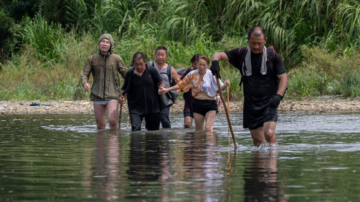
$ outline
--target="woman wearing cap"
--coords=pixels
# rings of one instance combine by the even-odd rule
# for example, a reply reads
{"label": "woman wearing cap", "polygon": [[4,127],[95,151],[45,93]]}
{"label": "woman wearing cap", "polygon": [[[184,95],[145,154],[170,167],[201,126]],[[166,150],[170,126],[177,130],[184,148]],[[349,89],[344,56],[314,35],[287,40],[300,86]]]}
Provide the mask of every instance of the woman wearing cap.
{"label": "woman wearing cap", "polygon": [[[159,94],[163,94],[170,91],[180,89],[187,93],[191,88],[194,99],[192,104],[193,108],[193,113],[195,121],[196,131],[200,131],[204,130],[204,121],[206,121],[205,130],[209,131],[213,131],[213,125],[218,108],[218,104],[216,100],[216,96],[218,89],[215,77],[213,75],[209,69],[209,58],[206,56],[199,56],[197,66],[197,70],[192,71],[183,79],[176,85],[172,87],[168,88],[159,88]],[[226,87],[230,85],[229,79],[222,83],[220,80],[222,92]]]}
{"label": "woman wearing cap", "polygon": [[114,42],[112,36],[109,34],[104,34],[98,39],[99,52],[88,57],[85,65],[81,74],[81,81],[85,92],[89,92],[90,88],[89,79],[91,73],[93,77],[93,83],[91,89],[90,100],[94,102],[94,111],[97,129],[104,129],[106,126],[106,110],[108,114],[109,125],[111,129],[117,129],[118,127],[117,123],[118,103],[120,95],[120,79],[118,74],[119,72],[124,79],[127,70],[122,59],[119,55],[113,54],[114,48]]}

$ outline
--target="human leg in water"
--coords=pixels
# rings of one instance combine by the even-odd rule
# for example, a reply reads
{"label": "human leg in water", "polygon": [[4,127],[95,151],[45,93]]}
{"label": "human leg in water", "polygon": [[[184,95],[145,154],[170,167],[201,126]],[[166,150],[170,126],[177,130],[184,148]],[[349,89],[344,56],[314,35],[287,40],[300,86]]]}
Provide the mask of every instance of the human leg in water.
{"label": "human leg in water", "polygon": [[105,129],[106,125],[106,107],[105,105],[95,104],[94,102],[94,113],[97,126],[97,129]]}
{"label": "human leg in water", "polygon": [[271,143],[278,144],[277,140],[276,139],[275,130],[276,126],[276,122],[265,122],[262,127],[259,127],[254,129],[250,129],[250,131],[253,141],[254,146],[260,146],[264,141]]}
{"label": "human leg in water", "polygon": [[193,118],[189,116],[188,116],[184,118],[184,127],[186,128],[190,128],[192,124],[193,120]]}
{"label": "human leg in water", "polygon": [[212,133],[213,129],[213,125],[216,115],[216,111],[210,111],[206,113],[205,119],[206,123],[205,128],[206,131],[211,131]]}
{"label": "human leg in water", "polygon": [[118,129],[118,120],[117,122],[118,114],[118,106],[119,106],[117,101],[110,101],[106,106],[106,107],[108,114],[108,119],[109,125],[111,129]]}
{"label": "human leg in water", "polygon": [[203,131],[204,129],[204,124],[205,116],[202,115],[197,113],[193,113],[195,122],[196,131]]}

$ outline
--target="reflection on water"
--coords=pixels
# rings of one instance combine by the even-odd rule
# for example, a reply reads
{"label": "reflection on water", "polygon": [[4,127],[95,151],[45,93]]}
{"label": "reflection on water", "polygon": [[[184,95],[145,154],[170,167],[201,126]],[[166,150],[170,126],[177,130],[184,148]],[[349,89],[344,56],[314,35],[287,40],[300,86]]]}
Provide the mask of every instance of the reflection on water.
{"label": "reflection on water", "polygon": [[253,151],[252,153],[251,151],[250,162],[246,168],[243,176],[245,181],[244,189],[245,191],[244,197],[244,201],[250,202],[254,202],[256,201],[260,202],[265,201],[287,201],[287,197],[283,197],[284,195],[284,191],[283,186],[278,180],[279,173],[277,167],[277,150],[271,150],[267,152]]}
{"label": "reflection on water", "polygon": [[[92,115],[29,115],[25,116],[15,115],[0,116],[0,201],[172,201],[357,201],[360,188],[359,174],[360,170],[360,132],[354,132],[355,127],[342,130],[341,126],[334,126],[335,116],[342,119],[338,122],[344,126],[354,125],[352,121],[359,114],[328,114],[324,120],[333,120],[328,123],[320,121],[324,114],[296,114],[292,116],[286,113],[287,120],[279,123],[279,131],[277,137],[281,145],[275,148],[265,143],[258,148],[253,146],[249,133],[242,129],[235,129],[235,136],[240,146],[238,151],[231,149],[232,142],[230,135],[224,130],[222,121],[227,118],[221,113],[215,123],[215,133],[203,132],[195,133],[190,130],[176,129],[137,133],[115,133],[108,130],[95,131]],[[300,132],[294,130],[308,123],[315,128],[315,122],[322,124],[320,128],[329,130]],[[240,127],[241,119],[239,114],[233,114],[235,128]],[[182,125],[183,118],[179,114],[174,125]]]}
{"label": "reflection on water", "polygon": [[107,200],[118,199],[119,197],[117,188],[118,188],[121,181],[121,176],[119,176],[120,166],[122,164],[121,160],[119,150],[120,152],[120,139],[117,133],[111,133],[107,134],[104,130],[96,134],[95,145],[96,146],[95,153],[95,160],[94,164],[95,168],[91,178],[94,187],[97,192],[95,196]]}

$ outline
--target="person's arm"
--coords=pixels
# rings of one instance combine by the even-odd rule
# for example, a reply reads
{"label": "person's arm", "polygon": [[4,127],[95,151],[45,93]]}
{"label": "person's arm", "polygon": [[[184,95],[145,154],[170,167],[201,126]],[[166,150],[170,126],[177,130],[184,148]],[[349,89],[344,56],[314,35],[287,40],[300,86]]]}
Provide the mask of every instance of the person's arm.
{"label": "person's arm", "polygon": [[173,79],[176,84],[180,81],[180,80],[179,76],[176,70],[174,69],[176,68],[172,68],[171,73],[172,81]]}
{"label": "person's arm", "polygon": [[229,59],[225,52],[218,52],[214,54],[213,55],[211,60],[214,61],[229,61]]}
{"label": "person's arm", "polygon": [[278,94],[282,96],[283,97],[287,87],[288,83],[288,81],[286,73],[279,75],[276,76],[278,77],[280,81],[279,86],[277,93]]}
{"label": "person's arm", "polygon": [[159,90],[161,88],[165,88],[166,86],[165,82],[163,80],[159,85]]}
{"label": "person's arm", "polygon": [[128,70],[129,69],[125,66],[123,61],[121,57],[119,56],[120,59],[118,60],[117,67],[118,71],[121,75],[124,79],[126,74],[126,73]]}
{"label": "person's arm", "polygon": [[80,80],[83,86],[85,92],[88,92],[90,88],[90,84],[88,83],[90,74],[91,72],[92,67],[91,62],[91,60],[92,56],[88,57],[80,76]]}
{"label": "person's arm", "polygon": [[160,94],[165,94],[167,92],[175,90],[181,89],[180,86],[176,85],[169,88],[165,88],[165,82],[163,86],[164,87],[160,87],[159,85],[159,94],[162,95]]}

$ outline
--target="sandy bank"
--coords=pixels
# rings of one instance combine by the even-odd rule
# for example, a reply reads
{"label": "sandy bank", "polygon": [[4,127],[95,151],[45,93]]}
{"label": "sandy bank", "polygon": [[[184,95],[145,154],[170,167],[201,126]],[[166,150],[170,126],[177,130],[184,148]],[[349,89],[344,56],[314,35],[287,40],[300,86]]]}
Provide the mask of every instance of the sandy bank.
{"label": "sandy bank", "polygon": [[[36,103],[50,105],[52,106],[30,106],[34,101],[0,101],[0,114],[89,114],[93,113],[93,105],[91,101],[82,101],[73,101],[69,102],[55,101],[42,102],[36,101]],[[295,101],[282,101],[279,107],[279,111],[319,111],[323,112],[332,111],[360,111],[360,99],[351,100],[345,99],[340,99],[332,97],[328,97],[323,97],[309,100]],[[242,112],[243,108],[243,101],[230,101],[230,112]],[[172,113],[182,113],[184,102],[180,101],[172,107],[171,110]],[[128,109],[126,103],[123,108],[123,112],[127,113]],[[223,105],[221,105],[220,112],[224,112]]]}

